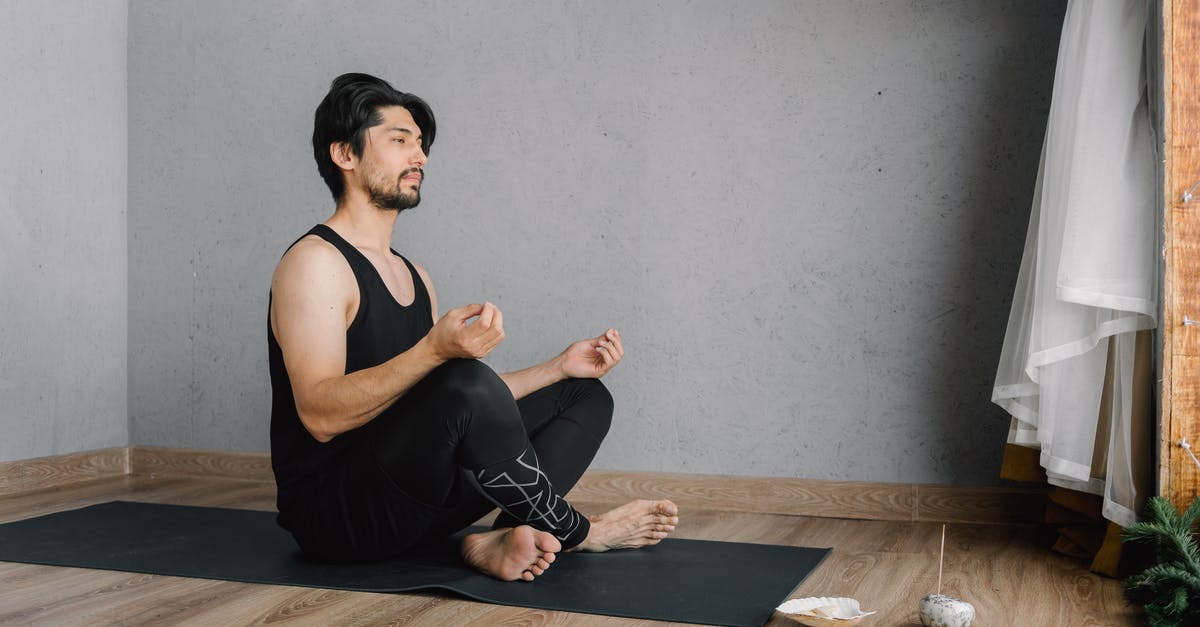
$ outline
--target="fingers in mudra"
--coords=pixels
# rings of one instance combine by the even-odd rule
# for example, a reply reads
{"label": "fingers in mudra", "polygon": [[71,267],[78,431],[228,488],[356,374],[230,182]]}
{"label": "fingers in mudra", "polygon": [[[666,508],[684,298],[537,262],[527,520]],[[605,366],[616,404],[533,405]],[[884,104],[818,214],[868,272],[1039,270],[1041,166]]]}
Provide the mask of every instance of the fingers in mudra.
{"label": "fingers in mudra", "polygon": [[474,336],[470,351],[472,357],[479,358],[487,355],[502,342],[505,336],[503,328],[503,316],[499,308],[489,302],[483,304],[480,314],[475,321],[465,325],[467,334]]}
{"label": "fingers in mudra", "polygon": [[623,357],[624,353],[619,334],[615,329],[610,329],[600,336],[580,341],[573,344],[564,351],[565,362],[564,367],[565,374],[570,377],[599,378],[608,373]]}
{"label": "fingers in mudra", "polygon": [[605,334],[601,336],[601,346],[607,349],[614,359],[614,361],[619,361],[624,355],[624,351],[619,332],[615,329],[609,329]]}
{"label": "fingers in mudra", "polygon": [[608,347],[615,358],[618,362],[624,355],[624,351],[619,332],[615,329],[610,329],[601,336],[601,345]]}
{"label": "fingers in mudra", "polygon": [[602,341],[596,348],[598,359],[596,364],[597,368],[604,372],[608,371],[618,362],[620,358],[617,354],[615,348],[610,344]]}
{"label": "fingers in mudra", "polygon": [[486,302],[482,304],[473,304],[451,310],[440,319],[430,333],[434,342],[435,350],[446,359],[459,358],[480,358],[485,356],[500,344],[505,336],[503,328],[503,315],[495,305]]}

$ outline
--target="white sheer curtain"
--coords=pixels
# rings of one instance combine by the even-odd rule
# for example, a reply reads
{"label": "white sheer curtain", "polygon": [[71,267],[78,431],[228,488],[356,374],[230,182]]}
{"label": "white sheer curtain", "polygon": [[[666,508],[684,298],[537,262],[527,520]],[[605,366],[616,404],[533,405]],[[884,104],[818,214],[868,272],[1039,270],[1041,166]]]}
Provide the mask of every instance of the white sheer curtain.
{"label": "white sheer curtain", "polygon": [[[1147,98],[1145,38],[1150,6],[1143,0],[1070,1],[1060,43],[1051,105],[1024,252],[992,399],[1013,416],[1008,442],[1040,449],[1040,460],[1052,485],[1104,495],[1103,517],[1124,526],[1134,522],[1138,494],[1132,478],[1130,440],[1134,337],[1136,331],[1155,327],[1157,288],[1155,253],[1156,151]],[[1106,366],[1111,359],[1114,375],[1111,411],[1100,415]]]}

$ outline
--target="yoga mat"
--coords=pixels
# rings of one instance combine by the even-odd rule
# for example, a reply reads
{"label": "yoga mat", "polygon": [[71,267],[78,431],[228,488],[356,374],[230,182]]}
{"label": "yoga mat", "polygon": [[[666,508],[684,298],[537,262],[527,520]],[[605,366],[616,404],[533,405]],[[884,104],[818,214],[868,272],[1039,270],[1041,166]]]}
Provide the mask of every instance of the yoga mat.
{"label": "yoga mat", "polygon": [[501,582],[474,571],[460,561],[456,539],[411,552],[402,559],[369,564],[325,564],[304,559],[288,533],[275,525],[273,512],[116,501],[0,525],[0,561],[102,569],[258,583],[373,592],[399,592],[433,588],[451,591],[473,599],[497,604],[635,618],[723,625],[761,625],[771,618],[774,609],[827,556],[829,549],[675,539],[668,538],[654,547],[599,553],[560,553],[548,572],[533,582]]}

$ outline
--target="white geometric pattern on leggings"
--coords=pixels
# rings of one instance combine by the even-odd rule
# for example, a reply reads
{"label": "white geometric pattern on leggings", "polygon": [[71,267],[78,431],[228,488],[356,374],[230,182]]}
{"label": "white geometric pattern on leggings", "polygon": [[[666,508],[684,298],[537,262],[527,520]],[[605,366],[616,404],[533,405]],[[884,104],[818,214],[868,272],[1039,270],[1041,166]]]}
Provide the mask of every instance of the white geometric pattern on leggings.
{"label": "white geometric pattern on leggings", "polygon": [[[580,516],[569,504],[555,493],[547,476],[540,470],[536,454],[532,449],[527,449],[514,460],[519,466],[533,472],[529,481],[518,481],[503,471],[491,478],[485,480],[488,469],[479,470],[476,476],[487,497],[510,515],[530,523],[541,519],[546,530],[560,540],[565,541],[580,525]],[[498,496],[511,491],[511,498],[517,499],[510,502],[503,502]],[[533,458],[533,466],[524,461],[527,453]],[[527,515],[511,509],[515,507],[529,510]]]}

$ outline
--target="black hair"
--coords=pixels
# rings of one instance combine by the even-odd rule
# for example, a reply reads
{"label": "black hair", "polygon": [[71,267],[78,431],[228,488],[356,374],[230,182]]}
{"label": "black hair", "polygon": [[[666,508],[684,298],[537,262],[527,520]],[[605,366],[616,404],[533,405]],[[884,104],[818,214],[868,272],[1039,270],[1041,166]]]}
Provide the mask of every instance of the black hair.
{"label": "black hair", "polygon": [[427,156],[435,137],[436,125],[432,110],[425,101],[414,95],[396,90],[384,80],[363,73],[346,73],[334,79],[327,94],[316,109],[313,136],[313,149],[319,172],[329,188],[335,200],[340,201],[344,193],[344,181],[341,171],[330,157],[330,144],[337,142],[347,143],[355,156],[362,156],[367,129],[384,122],[379,109],[388,106],[400,106],[408,110],[421,132],[423,150]]}

